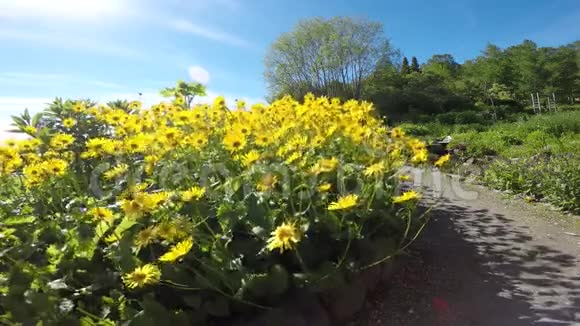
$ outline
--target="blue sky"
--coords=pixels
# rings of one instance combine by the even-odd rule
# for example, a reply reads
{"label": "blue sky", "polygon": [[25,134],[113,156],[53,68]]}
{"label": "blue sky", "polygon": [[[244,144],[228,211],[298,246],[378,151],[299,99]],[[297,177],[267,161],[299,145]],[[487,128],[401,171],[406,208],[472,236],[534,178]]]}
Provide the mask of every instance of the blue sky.
{"label": "blue sky", "polygon": [[316,16],[348,15],[367,18],[384,23],[385,32],[395,46],[408,56],[417,56],[422,63],[434,53],[452,53],[459,62],[478,55],[488,41],[503,47],[531,38],[541,45],[558,45],[580,39],[580,0],[425,0],[421,1],[337,0],[333,1],[313,0],[0,0],[0,130],[8,124],[9,116],[27,107],[35,111],[53,97],[89,97],[103,101],[116,98],[136,99],[141,91],[145,102],[158,100],[157,89],[172,85],[176,79],[198,80],[208,84],[208,100],[220,93],[229,99],[244,98],[251,102],[260,101],[266,94],[262,61],[268,46],[280,33],[291,30],[299,19]]}

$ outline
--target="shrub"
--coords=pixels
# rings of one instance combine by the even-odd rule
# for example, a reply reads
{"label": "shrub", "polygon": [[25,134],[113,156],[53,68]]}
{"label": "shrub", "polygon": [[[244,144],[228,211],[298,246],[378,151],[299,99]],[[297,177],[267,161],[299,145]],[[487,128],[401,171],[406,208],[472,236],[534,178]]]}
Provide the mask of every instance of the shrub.
{"label": "shrub", "polygon": [[580,212],[580,164],[578,164],[578,158],[571,155],[561,155],[553,157],[536,157],[525,159],[508,161],[498,160],[494,162],[486,169],[483,180],[490,187],[502,190],[508,190],[514,193],[524,194],[533,198],[542,199],[556,206],[574,213]]}
{"label": "shrub", "polygon": [[351,275],[395,254],[421,229],[422,217],[413,214],[418,197],[412,191],[398,197],[397,169],[411,161],[420,164],[428,158],[424,143],[404,136],[399,129],[387,130],[374,115],[370,103],[322,99],[307,95],[303,104],[286,97],[271,104],[228,110],[221,97],[212,104],[188,108],[183,97],[145,109],[136,101],[120,107],[96,106],[88,102],[56,101],[40,118],[24,115],[15,122],[32,138],[0,147],[0,320],[4,323],[55,325],[111,325],[128,322],[132,325],[166,324],[189,325],[276,305],[291,288],[304,287],[316,292],[338,285]]}
{"label": "shrub", "polygon": [[430,130],[427,126],[423,125],[406,123],[398,126],[401,128],[408,134],[414,136],[424,136],[431,135],[431,131]]}

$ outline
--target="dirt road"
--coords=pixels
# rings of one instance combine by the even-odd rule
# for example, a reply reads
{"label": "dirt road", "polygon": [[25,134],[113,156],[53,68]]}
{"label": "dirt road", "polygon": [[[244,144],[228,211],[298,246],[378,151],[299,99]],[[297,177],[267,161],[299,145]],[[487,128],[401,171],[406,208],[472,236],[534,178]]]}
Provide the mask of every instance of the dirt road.
{"label": "dirt road", "polygon": [[[424,234],[412,247],[407,255],[399,257],[393,280],[377,289],[361,313],[351,325],[456,325],[507,326],[530,325],[580,325],[580,229],[574,226],[579,217],[564,216],[539,205],[531,205],[520,200],[504,199],[501,195],[479,187],[457,184],[445,175],[441,184],[441,192],[429,197],[429,201],[438,205],[433,211],[432,219]],[[427,180],[422,181],[431,189],[438,188]],[[453,192],[453,186],[463,188]]]}

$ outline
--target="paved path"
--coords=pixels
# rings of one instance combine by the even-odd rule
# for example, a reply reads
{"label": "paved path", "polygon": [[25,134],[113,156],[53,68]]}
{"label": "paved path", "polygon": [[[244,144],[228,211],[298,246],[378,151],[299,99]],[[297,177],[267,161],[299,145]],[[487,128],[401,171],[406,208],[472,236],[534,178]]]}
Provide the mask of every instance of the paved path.
{"label": "paved path", "polygon": [[432,211],[433,217],[423,236],[412,247],[408,255],[401,256],[393,282],[378,288],[365,308],[352,325],[480,325],[484,326],[553,325],[580,325],[580,233],[570,222],[579,217],[564,217],[559,213],[518,200],[506,200],[496,193],[475,186],[462,186],[464,191],[477,191],[477,198],[466,199],[465,192],[451,190],[453,182],[447,176],[442,184],[442,194],[440,198],[431,198],[431,202],[438,201],[438,206]]}

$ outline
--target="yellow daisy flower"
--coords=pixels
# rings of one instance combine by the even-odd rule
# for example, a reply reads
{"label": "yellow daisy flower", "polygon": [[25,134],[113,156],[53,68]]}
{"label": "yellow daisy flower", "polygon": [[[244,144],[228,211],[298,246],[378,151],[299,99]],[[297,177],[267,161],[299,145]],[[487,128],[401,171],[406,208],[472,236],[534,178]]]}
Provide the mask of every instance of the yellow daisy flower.
{"label": "yellow daisy flower", "polygon": [[312,167],[311,172],[315,174],[330,172],[337,168],[339,162],[337,158],[333,157],[329,159],[322,159],[320,160]]}
{"label": "yellow daisy flower", "polygon": [[273,189],[278,182],[278,177],[275,175],[271,174],[267,174],[262,177],[257,185],[257,189],[260,191],[264,192]]}
{"label": "yellow daisy flower", "polygon": [[130,273],[125,274],[123,277],[123,282],[128,288],[132,289],[142,287],[149,285],[155,284],[159,282],[161,276],[161,272],[157,266],[152,264],[148,264],[138,267]]}
{"label": "yellow daisy flower", "polygon": [[180,259],[186,255],[191,249],[193,245],[193,240],[191,237],[178,243],[174,246],[167,252],[160,257],[158,261],[171,263]]}
{"label": "yellow daisy flower", "polygon": [[242,133],[238,131],[228,131],[224,137],[223,142],[224,147],[228,150],[232,152],[240,150],[244,148],[246,144],[246,136]]}
{"label": "yellow daisy flower", "polygon": [[419,199],[420,198],[420,194],[417,192],[412,190],[410,191],[405,192],[401,195],[399,196],[395,196],[391,199],[393,199],[393,203],[397,204],[398,203],[402,203],[410,201]]}
{"label": "yellow daisy flower", "polygon": [[404,174],[399,176],[399,180],[404,182],[409,181],[413,180],[412,179],[410,175],[409,175]]}
{"label": "yellow daisy flower", "polygon": [[271,237],[267,241],[267,248],[271,251],[279,249],[281,254],[286,250],[290,250],[294,249],[299,242],[301,238],[300,234],[296,227],[294,223],[288,223],[284,222],[279,226],[271,233]]}
{"label": "yellow daisy flower", "polygon": [[441,156],[438,160],[434,162],[434,165],[438,167],[440,167],[448,161],[450,160],[450,154],[446,154],[446,155]]}
{"label": "yellow daisy flower", "polygon": [[119,176],[127,172],[129,168],[129,166],[128,165],[124,163],[120,163],[111,169],[105,172],[104,174],[104,178],[108,180],[110,180]]}
{"label": "yellow daisy flower", "polygon": [[428,153],[426,149],[421,149],[417,151],[416,150],[411,160],[412,162],[417,164],[420,163],[426,162],[428,158]]}
{"label": "yellow daisy flower", "polygon": [[59,176],[63,175],[66,171],[68,164],[66,161],[59,159],[51,159],[51,160],[44,162],[43,166],[44,170],[50,174]]}
{"label": "yellow daisy flower", "polygon": [[342,210],[346,209],[351,208],[357,205],[358,201],[358,196],[353,194],[343,196],[339,198],[336,202],[332,202],[328,207],[328,210]]}
{"label": "yellow daisy flower", "polygon": [[66,118],[68,119],[64,119],[62,123],[65,128],[72,128],[75,124],[76,126],[77,121],[76,120],[71,118]]}
{"label": "yellow daisy flower", "polygon": [[88,215],[93,218],[98,220],[102,220],[110,223],[114,221],[114,215],[113,211],[107,208],[103,207],[94,207],[87,211],[87,215]]}
{"label": "yellow daisy flower", "polygon": [[194,200],[198,200],[202,197],[203,197],[206,191],[207,190],[203,187],[201,187],[195,186],[185,191],[181,192],[180,197],[182,201],[187,202]]}
{"label": "yellow daisy flower", "polygon": [[403,130],[401,128],[397,127],[392,129],[391,130],[391,137],[394,138],[402,138],[405,134]]}
{"label": "yellow daisy flower", "polygon": [[366,176],[379,176],[383,174],[385,170],[385,165],[383,162],[379,162],[371,165],[366,168],[363,173]]}
{"label": "yellow daisy flower", "polygon": [[320,192],[326,192],[330,190],[332,186],[332,184],[328,183],[324,183],[318,186],[319,193]]}
{"label": "yellow daisy flower", "polygon": [[242,164],[247,167],[251,166],[253,163],[260,159],[260,154],[259,152],[255,150],[251,150],[251,151],[243,155],[241,159],[242,160]]}
{"label": "yellow daisy flower", "polygon": [[158,229],[153,226],[144,229],[138,232],[134,240],[135,245],[139,247],[144,247],[148,245],[154,241],[157,237],[157,230]]}

